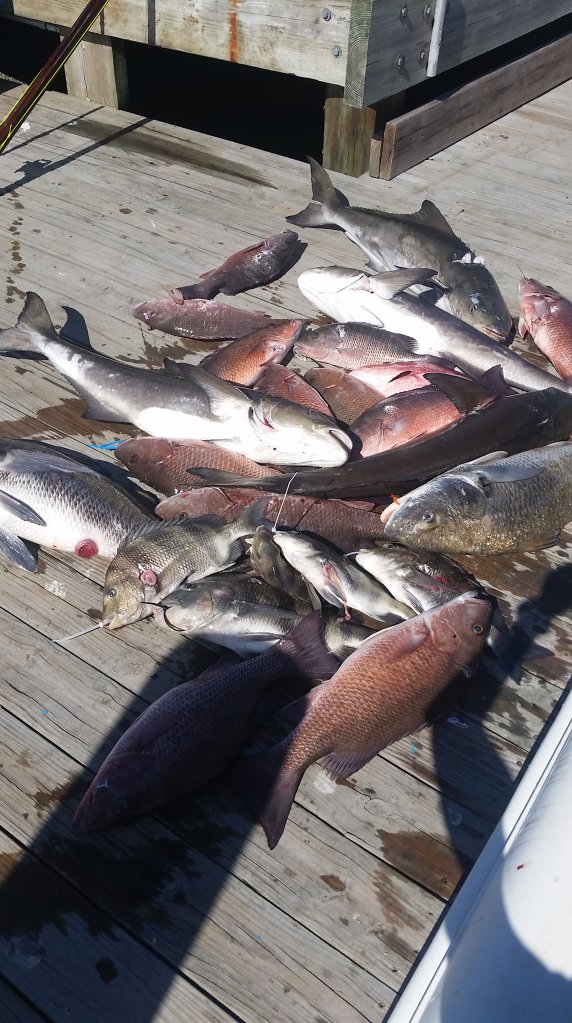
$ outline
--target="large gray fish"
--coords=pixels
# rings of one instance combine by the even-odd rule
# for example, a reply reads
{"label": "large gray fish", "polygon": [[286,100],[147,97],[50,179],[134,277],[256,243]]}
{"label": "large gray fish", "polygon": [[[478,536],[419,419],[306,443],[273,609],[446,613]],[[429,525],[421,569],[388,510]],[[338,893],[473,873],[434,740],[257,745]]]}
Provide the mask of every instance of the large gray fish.
{"label": "large gray fish", "polygon": [[300,722],[277,746],[240,759],[229,776],[229,784],[255,812],[264,828],[271,849],[281,837],[296,791],[304,773],[311,763],[325,756],[324,768],[332,778],[347,778],[371,760],[379,751],[432,720],[453,703],[463,677],[473,669],[482,651],[490,622],[492,609],[490,601],[468,592],[440,607],[372,635],[345,661],[333,677],[294,705],[290,712]]}
{"label": "large gray fish", "polygon": [[175,301],[197,298],[212,299],[219,293],[233,295],[265,284],[280,277],[291,261],[298,239],[297,232],[286,230],[247,247],[231,255],[218,268],[202,274],[200,282],[193,285],[186,285],[173,290],[171,294]]}
{"label": "large gray fish", "polygon": [[253,533],[264,518],[267,502],[264,497],[247,508],[233,521],[223,525],[216,525],[200,520],[191,520],[185,526],[174,522],[151,523],[124,538],[106,572],[103,599],[103,625],[112,630],[137,621],[153,613],[153,607],[179,586],[186,579],[194,581],[224,569],[235,563],[244,552],[243,538]]}
{"label": "large gray fish", "polygon": [[293,403],[251,392],[248,396],[231,384],[216,378],[199,367],[185,366],[184,377],[126,365],[93,352],[82,350],[58,337],[42,298],[29,292],[16,327],[0,331],[0,351],[35,349],[45,355],[87,402],[85,417],[112,422],[131,422],[148,434],[179,440],[210,440],[231,451],[245,452],[256,461],[274,465],[287,464],[336,465],[346,460],[352,442],[330,419]]}
{"label": "large gray fish", "polygon": [[362,548],[353,555],[357,564],[385,586],[395,599],[409,606],[419,614],[445,603],[464,592],[475,591],[479,588],[474,579],[458,565],[446,557],[434,553],[414,551],[396,543],[387,541],[381,541]]}
{"label": "large gray fish", "polygon": [[370,576],[362,571],[327,544],[299,532],[276,531],[274,540],[292,566],[305,578],[325,601],[343,610],[347,621],[350,617],[349,610],[351,608],[388,625],[410,617],[412,613],[410,608],[394,600],[387,591]]}
{"label": "large gray fish", "polygon": [[427,266],[436,267],[438,282],[446,288],[446,300],[452,313],[498,340],[505,341],[512,329],[512,319],[496,282],[483,263],[468,246],[457,237],[445,218],[431,201],[425,200],[420,210],[412,214],[395,214],[349,206],[347,198],[333,186],[328,174],[315,160],[310,158],[313,194],[311,203],[298,214],[285,218],[292,223],[302,226],[337,226],[344,230],[347,236],[358,245],[367,256],[372,269],[379,271],[387,269]]}
{"label": "large gray fish", "polygon": [[406,495],[392,508],[384,511],[386,536],[411,548],[446,553],[488,554],[500,552],[534,551],[555,542],[561,529],[572,520],[572,442],[566,441],[503,458],[495,455],[459,466]]}
{"label": "large gray fish", "polygon": [[571,389],[559,378],[534,366],[505,346],[497,344],[480,331],[447,312],[410,294],[400,293],[412,283],[428,279],[429,270],[399,270],[372,276],[350,269],[333,266],[306,271],[297,279],[300,290],[320,310],[340,321],[360,319],[415,338],[424,354],[448,359],[469,374],[480,374],[500,364],[507,384],[521,389],[532,390],[553,386],[572,394]]}
{"label": "large gray fish", "polygon": [[292,687],[293,676],[313,681],[329,678],[340,664],[325,648],[320,632],[320,615],[316,613],[308,616],[282,640],[261,656],[174,687],[147,708],[124,733],[101,766],[74,814],[74,825],[85,832],[109,826],[121,820],[145,813],[203,785],[221,773],[239,752],[259,723],[261,697],[284,678]]}
{"label": "large gray fish", "polygon": [[36,557],[23,541],[89,558],[98,555],[110,559],[114,556],[122,539],[129,531],[152,521],[152,517],[144,512],[107,478],[88,466],[39,443],[24,441],[0,440],[0,552],[18,567],[34,572],[37,567]]}
{"label": "large gray fish", "polygon": [[300,471],[282,476],[273,475],[258,479],[206,471],[211,485],[222,485],[226,488],[247,486],[265,491],[284,492],[288,486],[289,493],[331,498],[385,501],[393,494],[402,494],[465,461],[501,450],[516,453],[531,447],[569,438],[572,433],[572,396],[554,388],[548,388],[538,391],[508,396],[466,416],[442,432],[412,441],[404,446],[349,463],[334,471],[326,470]]}

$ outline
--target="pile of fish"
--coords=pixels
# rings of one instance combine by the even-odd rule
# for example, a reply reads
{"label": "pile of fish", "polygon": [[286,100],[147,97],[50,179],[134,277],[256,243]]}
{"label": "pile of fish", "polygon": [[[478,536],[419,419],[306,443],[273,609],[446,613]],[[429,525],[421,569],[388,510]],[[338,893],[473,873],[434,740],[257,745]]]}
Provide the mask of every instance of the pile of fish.
{"label": "pile of fish", "polygon": [[[35,571],[34,543],[86,558],[107,558],[101,625],[115,630],[150,616],[220,656],[206,672],[159,698],[128,728],[102,765],[76,811],[75,824],[86,832],[147,812],[225,773],[227,782],[260,819],[272,848],[280,839],[304,771],[318,759],[333,778],[347,778],[392,742],[429,722],[452,704],[478,663],[491,628],[500,624],[493,599],[452,557],[537,550],[554,542],[572,514],[572,303],[532,278],[521,282],[519,333],[530,333],[554,368],[540,369],[511,349],[512,319],[493,275],[428,200],[417,213],[397,215],[351,207],[316,161],[310,161],[314,196],[305,210],[287,219],[300,227],[340,227],[368,258],[369,271],[325,266],[299,275],[299,290],[332,322],[313,329],[308,319],[277,320],[216,301],[275,280],[292,267],[302,244],[290,229],[235,254],[194,284],[178,286],[164,298],[139,304],[133,314],[149,326],[181,337],[221,342],[196,365],[166,359],[162,371],[127,365],[58,336],[42,298],[30,292],[16,326],[0,330],[0,352],[36,351],[47,358],[84,399],[86,418],[135,425],[144,435],[120,443],[115,454],[131,478],[153,489],[160,498],[153,512],[88,461],[37,442],[0,440],[0,553],[23,570]],[[276,744],[254,754],[243,749],[283,705],[288,734]]]}

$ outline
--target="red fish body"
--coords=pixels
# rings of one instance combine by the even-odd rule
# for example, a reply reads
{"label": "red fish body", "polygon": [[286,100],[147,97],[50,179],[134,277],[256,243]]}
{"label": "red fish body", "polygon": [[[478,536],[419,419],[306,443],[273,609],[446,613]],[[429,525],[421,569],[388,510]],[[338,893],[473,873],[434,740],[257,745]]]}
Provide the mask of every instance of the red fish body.
{"label": "red fish body", "polygon": [[173,290],[171,294],[175,301],[180,302],[187,299],[202,298],[211,299],[219,293],[231,295],[265,284],[279,277],[288,266],[293,255],[298,239],[297,232],[286,230],[265,239],[261,242],[243,249],[233,254],[218,267],[201,275],[201,280],[196,284],[183,286]]}
{"label": "red fish body", "polygon": [[518,327],[520,334],[523,338],[528,331],[537,346],[550,361],[566,383],[572,384],[572,303],[550,287],[532,278],[521,280],[519,288],[520,316]]}

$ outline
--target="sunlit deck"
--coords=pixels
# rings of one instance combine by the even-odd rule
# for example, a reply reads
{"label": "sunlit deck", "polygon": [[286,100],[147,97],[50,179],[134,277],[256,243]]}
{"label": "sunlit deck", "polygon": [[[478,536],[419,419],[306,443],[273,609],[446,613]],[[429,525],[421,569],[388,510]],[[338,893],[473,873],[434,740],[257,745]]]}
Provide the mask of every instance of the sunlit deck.
{"label": "sunlit deck", "polygon": [[[546,552],[471,563],[475,573],[508,601],[514,617],[515,655],[527,665],[519,685],[504,677],[489,656],[461,707],[437,726],[394,745],[349,780],[336,786],[318,766],[307,771],[282,840],[274,852],[219,783],[161,813],[95,837],[80,837],[70,823],[79,795],[127,723],[162,692],[189,676],[192,646],[150,620],[115,634],[95,632],[62,646],[51,642],[98,619],[104,565],[41,551],[38,574],[28,575],[0,560],[0,871],[0,996],[3,1023],[171,1023],[192,1021],[262,1023],[352,1023],[382,1021],[430,932],[499,818],[524,763],[568,683],[572,642],[570,546],[563,542]],[[287,159],[50,93],[0,160],[0,215],[4,287],[0,293],[0,328],[14,323],[27,290],[40,292],[60,327],[69,315],[72,333],[85,324],[94,347],[105,354],[151,366],[207,348],[146,331],[131,315],[132,305],[215,266],[232,252],[285,227],[284,217],[309,201],[308,167]],[[413,211],[426,196],[434,200],[461,236],[487,259],[515,313],[519,268],[569,294],[572,81],[466,139],[389,184],[365,177],[338,180],[354,204]],[[0,381],[0,437],[39,438],[113,463],[113,456],[93,448],[134,432],[81,419],[83,403],[48,363],[3,357]],[[329,263],[362,266],[359,251],[338,231],[301,230],[307,247],[298,266],[279,282],[230,301],[281,316],[312,314],[295,284],[299,270]],[[530,641],[554,652],[540,660],[526,661]],[[8,109],[13,93],[0,95],[0,116]]]}

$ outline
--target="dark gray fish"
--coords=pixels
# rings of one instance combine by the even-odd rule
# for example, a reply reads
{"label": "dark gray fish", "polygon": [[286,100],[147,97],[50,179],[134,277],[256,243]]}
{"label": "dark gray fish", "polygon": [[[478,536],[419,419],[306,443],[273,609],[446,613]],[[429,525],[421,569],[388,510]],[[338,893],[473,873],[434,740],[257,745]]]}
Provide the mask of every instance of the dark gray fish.
{"label": "dark gray fish", "polygon": [[175,301],[180,301],[199,298],[212,299],[219,293],[233,295],[268,283],[280,277],[291,262],[298,239],[297,232],[286,230],[245,248],[231,255],[217,268],[202,274],[200,282],[176,288],[169,292]]}
{"label": "dark gray fish", "polygon": [[345,369],[356,369],[364,366],[385,363],[399,363],[418,360],[418,343],[412,338],[399,334],[395,334],[369,323],[347,322],[327,324],[303,335],[295,344],[294,349],[296,354],[333,366]]}

